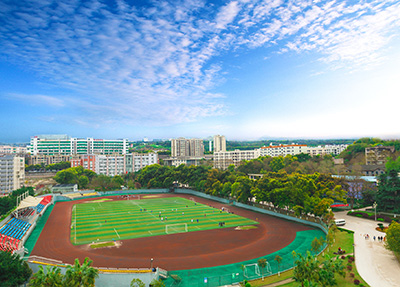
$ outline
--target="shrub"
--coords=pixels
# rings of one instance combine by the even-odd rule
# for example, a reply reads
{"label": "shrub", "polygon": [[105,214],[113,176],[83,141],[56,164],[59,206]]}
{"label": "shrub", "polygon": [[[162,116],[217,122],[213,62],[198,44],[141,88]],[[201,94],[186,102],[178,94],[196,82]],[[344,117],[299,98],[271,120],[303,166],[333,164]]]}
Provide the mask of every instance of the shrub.
{"label": "shrub", "polygon": [[342,255],[341,258],[343,260],[346,258],[345,255]]}
{"label": "shrub", "polygon": [[350,273],[349,275],[352,279],[353,278],[355,277],[354,273]]}
{"label": "shrub", "polygon": [[356,217],[363,217],[363,215],[361,214],[355,214]]}
{"label": "shrub", "polygon": [[384,219],[379,217],[378,219],[377,217],[377,221],[379,221],[384,222],[385,220]]}
{"label": "shrub", "polygon": [[353,270],[352,269],[352,265],[347,265],[347,267],[346,267],[348,270],[349,271]]}
{"label": "shrub", "polygon": [[360,284],[360,280],[356,279],[355,278],[354,283],[355,285],[359,285]]}
{"label": "shrub", "polygon": [[348,262],[352,263],[353,261],[354,263],[355,258],[353,256],[349,256],[348,258]]}
{"label": "shrub", "polygon": [[248,281],[245,285],[245,287],[251,287],[251,285]]}

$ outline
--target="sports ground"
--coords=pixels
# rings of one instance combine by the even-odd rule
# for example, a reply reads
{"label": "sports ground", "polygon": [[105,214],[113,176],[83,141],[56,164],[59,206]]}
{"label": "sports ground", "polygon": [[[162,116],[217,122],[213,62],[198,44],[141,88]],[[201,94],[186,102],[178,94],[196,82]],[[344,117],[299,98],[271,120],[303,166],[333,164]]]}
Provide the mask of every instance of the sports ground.
{"label": "sports ground", "polygon": [[162,235],[242,226],[258,224],[258,222],[232,213],[227,206],[221,210],[195,201],[193,197],[189,199],[178,197],[171,197],[165,198],[149,195],[120,198],[124,200],[100,199],[77,204],[73,206],[72,211],[71,234],[71,241],[74,245],[89,244],[87,243],[121,240]]}
{"label": "sports ground", "polygon": [[[145,195],[127,200],[118,196],[76,200],[56,203],[53,208],[37,241],[32,249],[31,254],[72,264],[77,257],[82,262],[86,256],[92,259],[94,267],[127,268],[150,268],[150,258],[154,258],[153,265],[168,270],[191,270],[203,268],[217,268],[217,266],[233,264],[246,261],[253,261],[263,256],[277,253],[289,262],[293,261],[291,251],[310,249],[310,243],[314,237],[320,237],[322,232],[309,226],[210,200],[185,194],[162,193],[162,194]],[[92,249],[86,242],[98,241],[105,241],[114,239],[118,244],[114,247]],[[186,223],[188,232],[178,228],[178,233],[166,234],[166,221],[169,224]],[[143,230],[139,232],[128,226],[138,223],[146,227],[147,233]],[[105,238],[101,238],[96,234],[96,227],[108,234]],[[157,208],[166,210],[159,210],[169,219],[162,221],[157,213]],[[252,225],[257,228],[238,230],[238,225]],[[112,203],[116,203],[111,213],[107,208],[101,209]],[[148,231],[156,233],[158,229],[160,235],[147,236]],[[92,216],[98,214],[85,224],[85,216]],[[218,212],[223,208],[228,208],[231,213]],[[219,227],[219,221],[225,221],[225,227]],[[77,244],[74,238],[75,228],[77,233]],[[133,220],[137,216],[144,216],[139,220]],[[199,218],[199,223],[190,221]],[[196,205],[191,199],[196,200]]]}

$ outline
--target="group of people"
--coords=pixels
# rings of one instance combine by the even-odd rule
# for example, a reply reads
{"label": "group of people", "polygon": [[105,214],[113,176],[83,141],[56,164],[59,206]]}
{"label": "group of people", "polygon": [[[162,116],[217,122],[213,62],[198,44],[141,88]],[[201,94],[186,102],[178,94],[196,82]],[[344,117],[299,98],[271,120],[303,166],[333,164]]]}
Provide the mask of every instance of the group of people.
{"label": "group of people", "polygon": [[[386,241],[386,237],[384,236],[373,236],[373,238],[374,242],[377,238],[378,242]],[[368,240],[370,238],[369,234],[364,234],[365,239]]]}

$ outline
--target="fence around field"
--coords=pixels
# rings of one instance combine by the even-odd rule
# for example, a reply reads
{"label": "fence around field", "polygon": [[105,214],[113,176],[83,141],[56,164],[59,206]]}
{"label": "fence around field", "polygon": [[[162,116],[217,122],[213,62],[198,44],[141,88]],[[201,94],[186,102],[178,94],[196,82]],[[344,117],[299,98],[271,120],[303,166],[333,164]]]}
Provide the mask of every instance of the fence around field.
{"label": "fence around field", "polygon": [[[188,194],[261,213],[312,226],[318,229],[297,232],[295,240],[290,244],[284,248],[274,253],[261,256],[252,260],[221,266],[188,270],[164,271],[150,272],[134,272],[135,269],[119,269],[97,268],[102,271],[99,278],[96,281],[96,286],[129,286],[130,281],[134,278],[138,278],[145,282],[150,283],[152,279],[161,277],[165,280],[166,286],[179,286],[183,287],[196,286],[204,286],[211,287],[237,283],[245,279],[250,280],[260,278],[262,275],[267,276],[290,269],[294,267],[294,259],[292,253],[294,251],[299,254],[304,254],[311,249],[311,243],[313,239],[323,237],[327,234],[328,228],[324,222],[318,217],[304,215],[300,216],[296,216],[293,211],[279,208],[268,205],[250,201],[245,204],[226,198],[221,198],[189,189],[184,188],[174,189],[174,193],[181,194]],[[73,201],[88,198],[93,198],[118,195],[141,194],[168,193],[170,189],[143,189],[139,190],[129,190],[98,192],[98,194],[85,197],[69,198],[62,195],[54,195],[53,202]],[[29,253],[33,248],[54,206],[50,205],[36,223],[36,227],[30,235],[25,245]],[[54,263],[47,263],[42,260],[31,260],[29,264],[35,273],[38,269],[38,265],[51,265]],[[263,270],[257,270],[256,265],[258,260],[263,258],[267,260],[268,266]],[[279,264],[274,260],[278,254],[283,259]],[[242,266],[246,266],[245,271]],[[61,268],[65,272],[64,267]]]}

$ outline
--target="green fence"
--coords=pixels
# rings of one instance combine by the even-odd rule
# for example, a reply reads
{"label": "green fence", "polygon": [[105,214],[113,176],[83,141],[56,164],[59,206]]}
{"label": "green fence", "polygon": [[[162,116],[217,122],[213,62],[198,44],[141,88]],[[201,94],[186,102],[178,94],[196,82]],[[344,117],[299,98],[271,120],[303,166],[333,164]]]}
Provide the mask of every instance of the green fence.
{"label": "green fence", "polygon": [[[167,286],[179,286],[183,287],[196,286],[204,286],[211,287],[237,283],[245,279],[250,280],[259,278],[263,275],[268,276],[294,267],[294,258],[292,252],[304,254],[311,249],[311,243],[314,238],[326,237],[322,230],[314,229],[310,230],[297,232],[295,240],[290,244],[284,248],[276,252],[250,260],[227,265],[214,267],[188,270],[168,271],[168,278],[164,281]],[[267,266],[264,270],[258,269],[257,263],[260,258],[265,258],[268,262]],[[279,264],[274,259],[278,255],[283,259]]]}

